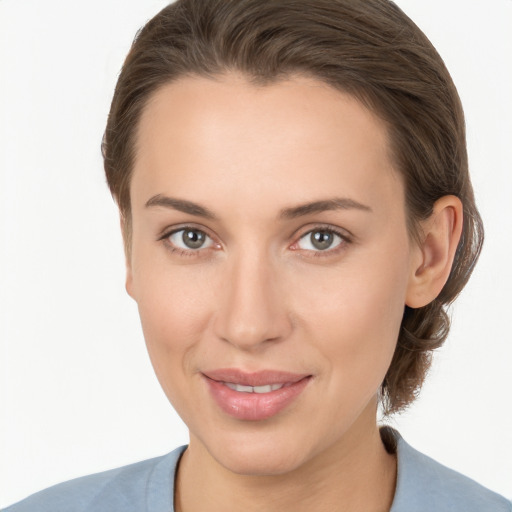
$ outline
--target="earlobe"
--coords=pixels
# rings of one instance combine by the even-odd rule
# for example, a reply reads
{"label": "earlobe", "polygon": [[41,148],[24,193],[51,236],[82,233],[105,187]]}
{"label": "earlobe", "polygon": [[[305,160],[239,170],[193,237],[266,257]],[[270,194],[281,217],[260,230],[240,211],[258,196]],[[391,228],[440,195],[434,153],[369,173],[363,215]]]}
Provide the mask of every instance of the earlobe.
{"label": "earlobe", "polygon": [[420,224],[421,228],[421,241],[417,246],[412,264],[406,299],[406,305],[412,308],[422,307],[430,303],[438,296],[448,279],[462,231],[463,221],[463,206],[460,200],[455,196],[443,196],[435,203],[432,215]]}
{"label": "earlobe", "polygon": [[134,298],[133,289],[133,279],[131,267],[127,261],[126,269],[126,273],[125,288],[127,292],[130,297]]}

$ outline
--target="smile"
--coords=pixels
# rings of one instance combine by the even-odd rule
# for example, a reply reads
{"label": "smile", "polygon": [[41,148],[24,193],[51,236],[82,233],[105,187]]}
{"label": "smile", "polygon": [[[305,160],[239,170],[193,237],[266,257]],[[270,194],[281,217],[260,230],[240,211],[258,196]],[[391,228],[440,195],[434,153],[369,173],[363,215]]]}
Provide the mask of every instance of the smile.
{"label": "smile", "polygon": [[237,369],[221,369],[202,373],[210,396],[223,413],[239,420],[252,421],[259,421],[271,418],[287,408],[301,395],[312,379],[311,375],[268,370],[252,373],[247,373]]}

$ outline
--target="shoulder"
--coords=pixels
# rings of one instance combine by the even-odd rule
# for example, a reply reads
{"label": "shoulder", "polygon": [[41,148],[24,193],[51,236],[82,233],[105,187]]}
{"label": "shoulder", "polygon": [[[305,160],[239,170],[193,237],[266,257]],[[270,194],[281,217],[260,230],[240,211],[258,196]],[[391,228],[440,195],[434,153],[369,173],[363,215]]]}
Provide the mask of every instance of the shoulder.
{"label": "shoulder", "polygon": [[56,485],[36,493],[21,501],[2,510],[2,512],[110,512],[117,510],[140,512],[148,510],[170,510],[169,503],[172,507],[174,491],[174,476],[178,461],[186,447],[182,446],[166,455],[150,459],[107,471],[78,478]]}
{"label": "shoulder", "polygon": [[396,492],[391,512],[512,512],[512,503],[498,494],[493,492],[467,477],[453,470],[446,467],[416,450],[406,443],[396,431],[386,428],[395,437],[398,462],[398,468]]}

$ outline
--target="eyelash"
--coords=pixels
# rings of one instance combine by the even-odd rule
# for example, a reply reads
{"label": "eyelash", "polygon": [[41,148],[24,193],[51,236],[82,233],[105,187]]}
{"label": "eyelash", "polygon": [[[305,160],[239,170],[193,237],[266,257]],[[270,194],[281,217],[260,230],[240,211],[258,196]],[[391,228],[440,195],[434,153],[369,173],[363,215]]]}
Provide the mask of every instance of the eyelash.
{"label": "eyelash", "polygon": [[[297,245],[299,241],[315,232],[321,232],[335,235],[341,239],[340,243],[333,249],[320,250],[301,250],[311,254],[308,257],[327,257],[335,255],[346,248],[348,244],[352,243],[352,238],[347,233],[329,226],[316,226],[300,235],[290,247]],[[212,240],[214,248],[219,248],[220,244],[216,243],[211,236],[203,230],[190,225],[186,225],[165,232],[158,240],[163,242],[167,249],[173,254],[186,257],[200,257],[205,249],[211,249],[211,247],[195,249],[182,249],[173,245],[169,240],[172,235],[184,231],[194,231],[202,234]],[[292,248],[293,251],[301,251],[300,248]]]}
{"label": "eyelash", "polygon": [[[203,230],[191,225],[186,225],[165,232],[162,236],[158,238],[158,241],[162,241],[167,249],[172,253],[180,256],[191,257],[196,257],[201,256],[200,252],[203,252],[205,248],[200,248],[196,250],[190,249],[184,249],[174,246],[169,240],[171,236],[177,233],[184,231],[192,231],[196,232],[201,233],[213,241],[213,238],[210,236]],[[214,246],[220,247],[220,244],[213,242]]]}
{"label": "eyelash", "polygon": [[[348,244],[352,243],[352,238],[347,233],[329,226],[317,226],[312,229],[310,229],[302,234],[291,246],[297,245],[299,241],[315,232],[319,232],[331,234],[340,237],[340,243],[332,249],[320,250],[303,250],[311,254],[306,257],[313,257],[317,258],[334,256],[345,249]],[[302,251],[298,248],[291,250]]]}

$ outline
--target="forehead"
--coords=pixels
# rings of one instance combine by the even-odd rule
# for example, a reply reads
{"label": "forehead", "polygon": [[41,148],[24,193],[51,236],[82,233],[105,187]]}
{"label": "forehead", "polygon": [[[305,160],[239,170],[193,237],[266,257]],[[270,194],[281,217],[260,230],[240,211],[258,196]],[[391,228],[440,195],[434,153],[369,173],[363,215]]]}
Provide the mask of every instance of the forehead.
{"label": "forehead", "polygon": [[[323,196],[335,185],[344,196],[358,196],[356,200],[369,202],[374,195],[384,193],[384,188],[393,189],[402,185],[392,167],[389,151],[388,136],[384,123],[354,98],[312,78],[296,77],[263,86],[252,85],[243,76],[231,74],[213,79],[186,77],[161,87],[150,99],[143,112],[138,129],[136,155],[132,185],[132,199],[141,201],[157,193],[190,194],[192,190],[197,200],[209,201],[215,193],[237,195],[246,208],[248,199],[264,195],[282,199],[284,195],[297,202]],[[243,199],[245,189],[249,197]]]}

